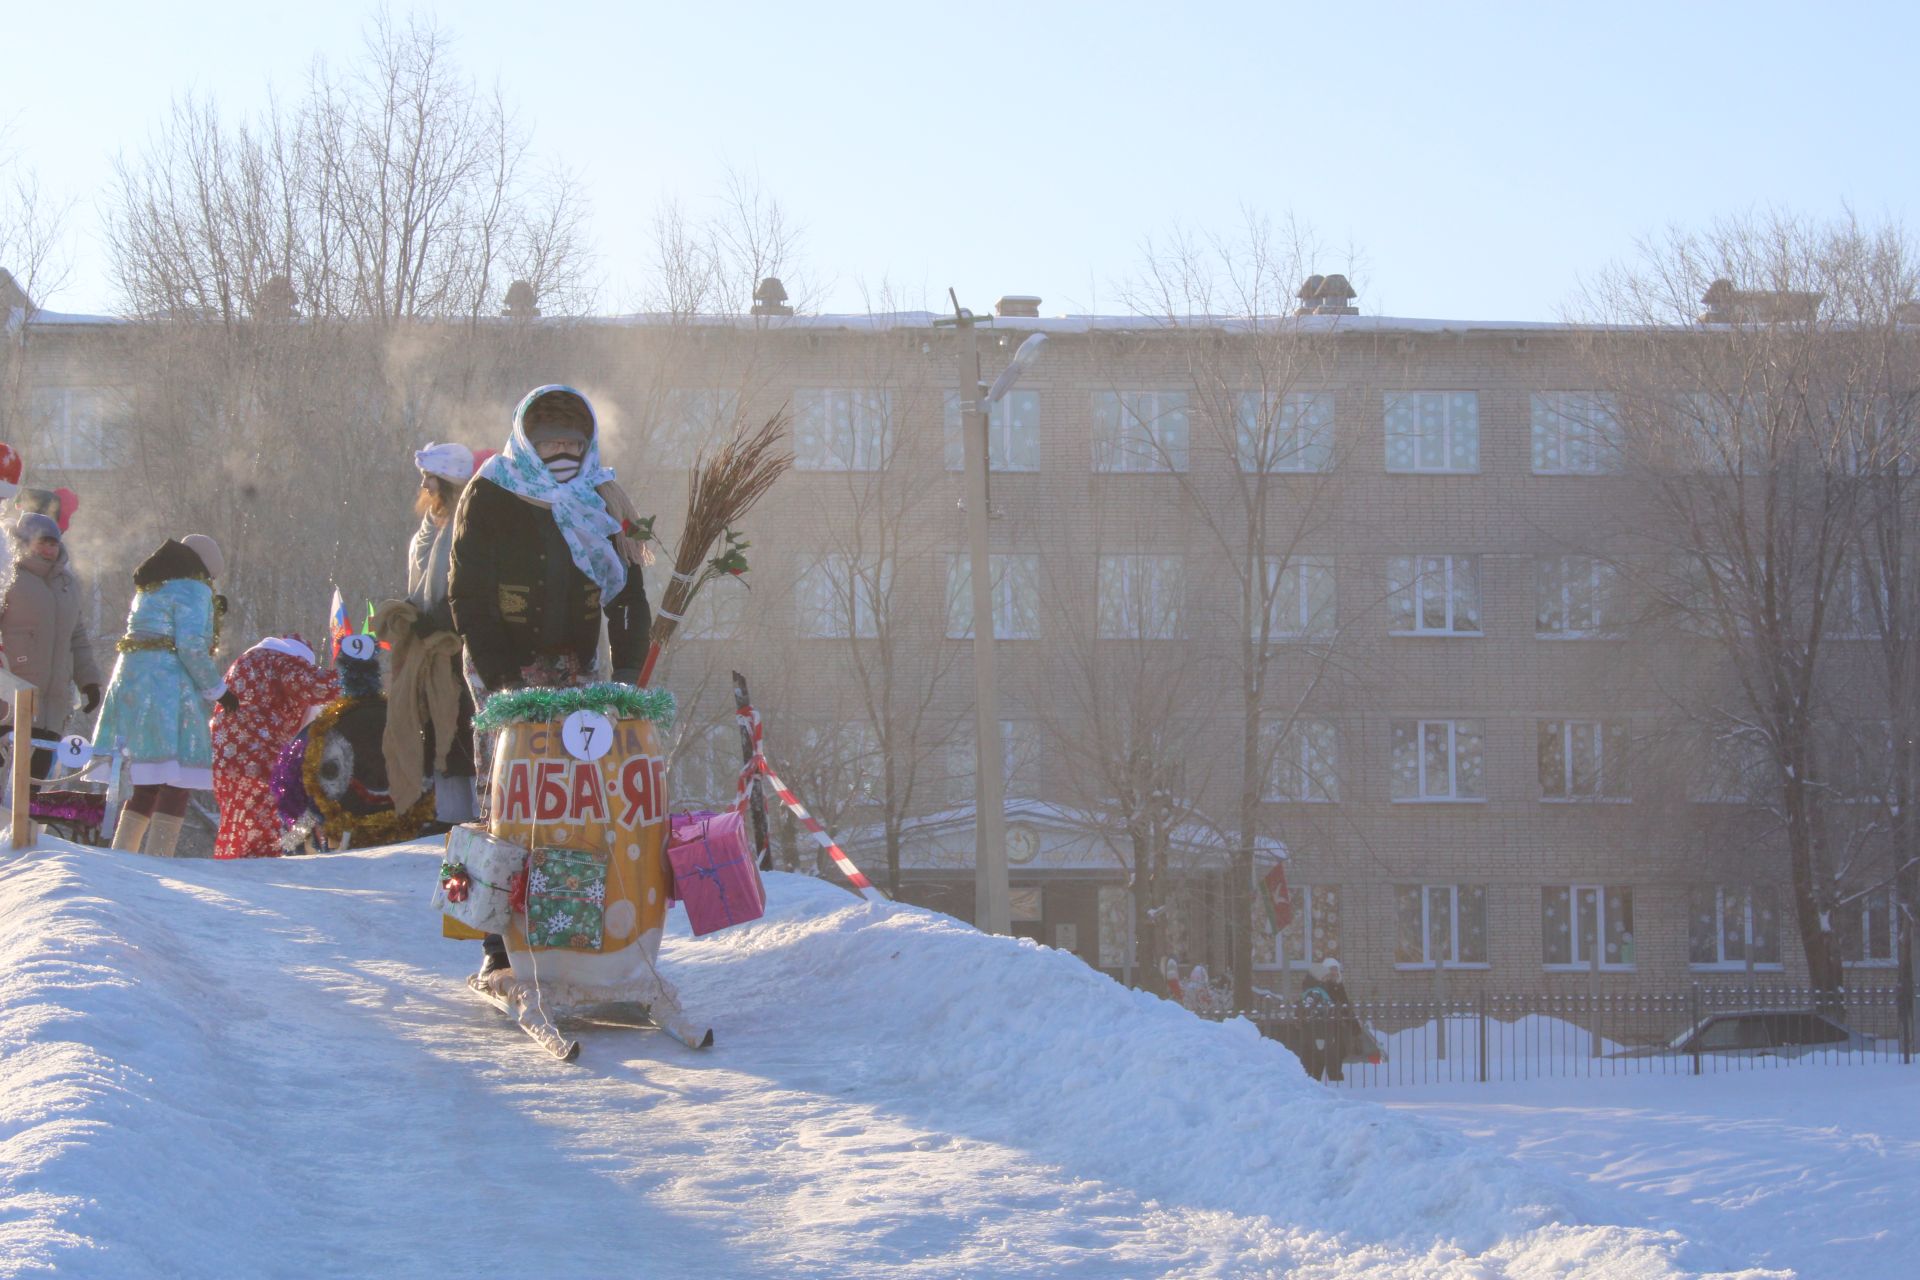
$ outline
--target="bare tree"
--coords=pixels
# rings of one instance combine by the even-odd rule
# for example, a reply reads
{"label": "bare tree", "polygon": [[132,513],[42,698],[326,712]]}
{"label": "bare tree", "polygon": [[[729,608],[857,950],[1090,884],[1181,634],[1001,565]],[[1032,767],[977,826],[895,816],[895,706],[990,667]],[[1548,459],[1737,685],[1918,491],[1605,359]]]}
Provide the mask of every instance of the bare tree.
{"label": "bare tree", "polygon": [[1244,1008],[1252,1002],[1255,848],[1271,821],[1265,799],[1276,747],[1294,733],[1304,709],[1317,704],[1329,675],[1337,674],[1340,633],[1330,536],[1343,477],[1339,465],[1353,438],[1334,432],[1333,342],[1352,292],[1345,275],[1313,275],[1325,251],[1297,222],[1279,227],[1251,212],[1233,236],[1200,236],[1177,230],[1160,243],[1147,242],[1136,278],[1126,289],[1130,309],[1160,324],[1163,332],[1121,352],[1127,369],[1161,366],[1179,404],[1161,404],[1116,381],[1101,429],[1116,469],[1163,470],[1175,476],[1212,553],[1196,581],[1224,589],[1215,612],[1235,690],[1233,725],[1238,767],[1237,834],[1227,896],[1235,1003]]}
{"label": "bare tree", "polygon": [[22,437],[26,414],[24,371],[28,327],[41,304],[65,282],[68,266],[62,251],[72,204],[49,194],[9,145],[4,130],[0,130],[0,440],[18,442]]}
{"label": "bare tree", "polygon": [[1813,985],[1831,992],[1844,984],[1838,916],[1865,891],[1886,884],[1886,863],[1872,866],[1880,835],[1858,807],[1857,743],[1848,741],[1864,707],[1908,685],[1914,632],[1886,636],[1881,687],[1870,695],[1850,647],[1865,611],[1882,633],[1911,625],[1889,611],[1911,591],[1888,576],[1908,574],[1899,473],[1907,438],[1895,425],[1913,391],[1912,336],[1899,324],[1897,305],[1911,295],[1911,254],[1894,234],[1775,216],[1724,222],[1705,234],[1676,233],[1644,248],[1640,263],[1608,272],[1586,299],[1590,318],[1606,325],[1589,334],[1587,349],[1624,457],[1652,511],[1628,562],[1653,614],[1674,623],[1677,643],[1706,644],[1716,660],[1704,678],[1672,693],[1676,709],[1698,736],[1745,744],[1766,763],[1762,800],[1785,838],[1797,927]]}

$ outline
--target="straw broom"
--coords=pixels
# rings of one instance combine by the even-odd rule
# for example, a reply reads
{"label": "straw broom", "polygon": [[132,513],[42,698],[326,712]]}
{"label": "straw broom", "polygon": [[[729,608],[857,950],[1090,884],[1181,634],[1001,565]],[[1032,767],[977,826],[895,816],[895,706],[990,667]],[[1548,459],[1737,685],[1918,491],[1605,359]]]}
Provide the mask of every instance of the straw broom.
{"label": "straw broom", "polygon": [[[674,557],[672,576],[654,616],[648,652],[637,681],[640,687],[647,687],[658,660],[701,587],[716,576],[742,576],[748,568],[744,552],[748,544],[733,528],[792,464],[794,456],[780,448],[790,416],[784,408],[755,430],[738,424],[732,437],[710,455],[704,450],[697,456],[689,477],[688,512]],[[715,555],[716,541],[723,545]]]}

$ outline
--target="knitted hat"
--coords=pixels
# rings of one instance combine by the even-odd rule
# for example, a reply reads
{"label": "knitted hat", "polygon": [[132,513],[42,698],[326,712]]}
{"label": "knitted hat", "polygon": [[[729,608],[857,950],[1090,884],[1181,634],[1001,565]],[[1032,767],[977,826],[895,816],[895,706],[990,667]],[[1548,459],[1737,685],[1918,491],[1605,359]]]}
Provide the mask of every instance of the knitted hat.
{"label": "knitted hat", "polygon": [[29,512],[19,516],[13,525],[12,536],[19,543],[30,546],[40,538],[47,537],[59,540],[62,534],[58,524],[51,516],[35,512]]}
{"label": "knitted hat", "polygon": [[443,478],[457,485],[464,485],[472,476],[476,467],[475,453],[467,446],[456,443],[431,443],[414,453],[414,461],[417,468],[423,475]]}
{"label": "knitted hat", "polygon": [[218,544],[208,535],[197,533],[184,536],[180,541],[197,555],[209,576],[216,579],[223,577],[224,565],[224,556]]}

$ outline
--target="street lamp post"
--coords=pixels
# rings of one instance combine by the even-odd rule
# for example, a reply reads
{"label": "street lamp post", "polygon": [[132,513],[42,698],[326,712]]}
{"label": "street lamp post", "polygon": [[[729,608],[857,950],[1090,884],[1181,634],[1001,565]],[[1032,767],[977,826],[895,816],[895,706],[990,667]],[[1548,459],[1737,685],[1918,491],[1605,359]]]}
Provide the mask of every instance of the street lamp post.
{"label": "street lamp post", "polygon": [[1004,397],[1038,353],[1046,337],[1036,333],[1023,342],[1013,361],[989,390],[981,378],[976,316],[960,307],[950,289],[959,341],[959,412],[963,438],[973,631],[972,645],[976,691],[976,774],[975,778],[976,878],[975,925],[984,931],[1001,934],[1011,933],[1009,878],[1006,858],[1003,759],[997,703],[993,615],[993,584],[989,547],[989,427],[991,407]]}

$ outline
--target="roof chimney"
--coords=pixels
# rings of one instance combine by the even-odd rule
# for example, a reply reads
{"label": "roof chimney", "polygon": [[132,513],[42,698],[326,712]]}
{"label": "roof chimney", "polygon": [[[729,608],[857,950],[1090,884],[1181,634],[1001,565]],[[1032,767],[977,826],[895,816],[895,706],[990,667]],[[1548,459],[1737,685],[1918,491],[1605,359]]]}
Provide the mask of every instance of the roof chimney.
{"label": "roof chimney", "polygon": [[755,316],[792,316],[794,312],[788,301],[788,296],[781,281],[776,276],[763,278],[756,289],[751,314]]}
{"label": "roof chimney", "polygon": [[1038,318],[1042,298],[1032,295],[1004,295],[994,305],[994,315],[1004,318]]}
{"label": "roof chimney", "polygon": [[1701,324],[1771,323],[1809,322],[1815,318],[1823,298],[1820,292],[1788,290],[1738,290],[1728,278],[1716,278],[1701,297],[1706,308],[1698,318]]}
{"label": "roof chimney", "polygon": [[1296,316],[1317,315],[1359,315],[1358,308],[1352,304],[1357,294],[1345,276],[1338,273],[1324,276],[1317,274],[1309,276],[1296,295],[1302,304],[1296,309]]}

